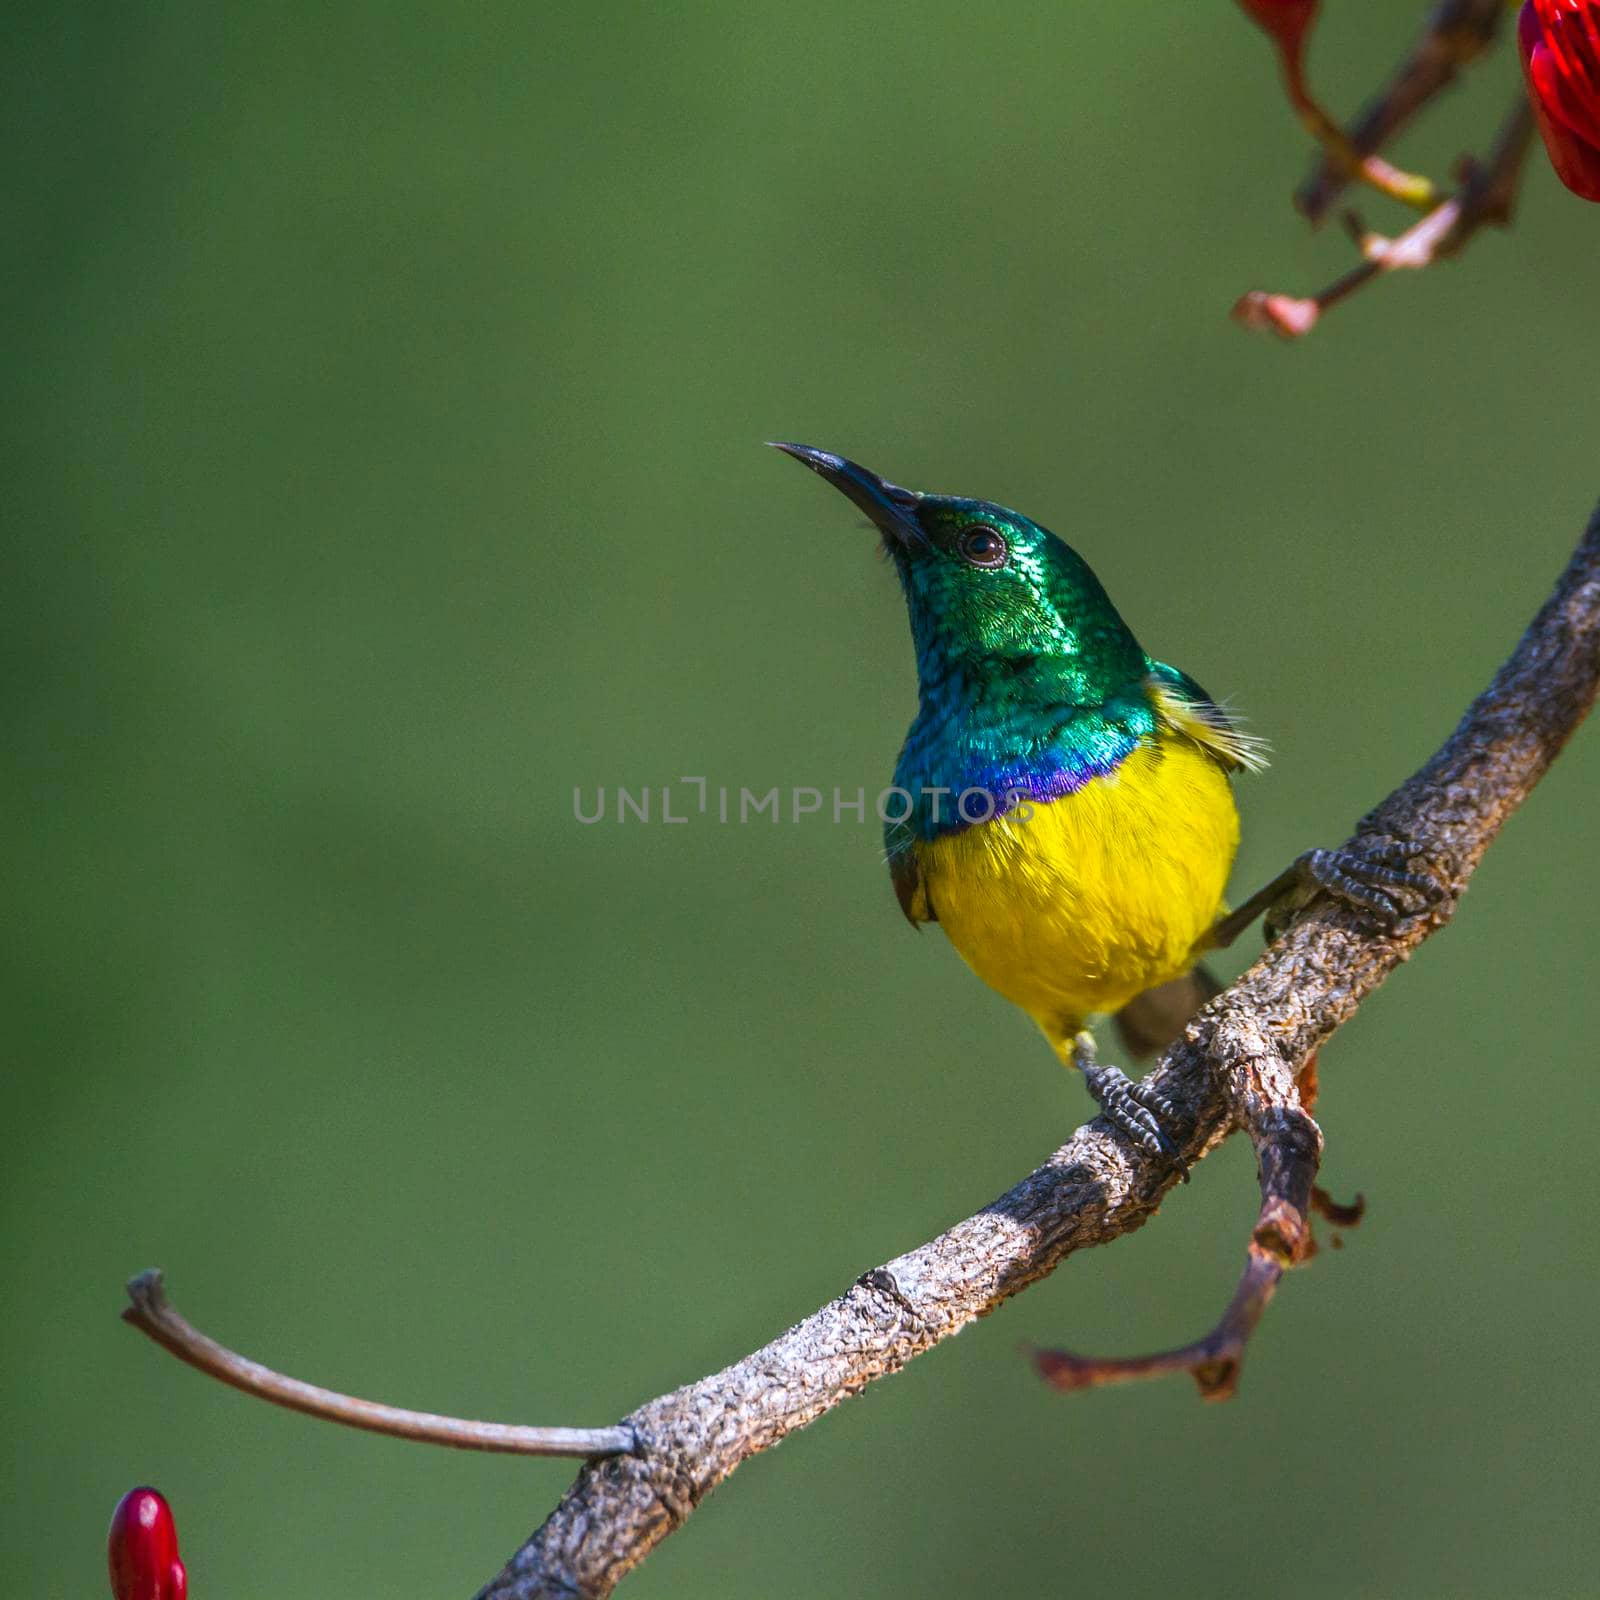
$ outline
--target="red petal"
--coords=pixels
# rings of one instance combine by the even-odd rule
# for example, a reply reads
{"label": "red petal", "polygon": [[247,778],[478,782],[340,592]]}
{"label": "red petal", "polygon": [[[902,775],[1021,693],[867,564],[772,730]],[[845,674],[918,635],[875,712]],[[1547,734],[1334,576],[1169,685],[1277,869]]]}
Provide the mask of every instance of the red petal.
{"label": "red petal", "polygon": [[1582,99],[1592,104],[1600,95],[1600,0],[1537,0],[1536,9],[1544,43],[1554,54],[1561,76],[1569,81]]}
{"label": "red petal", "polygon": [[1585,72],[1574,72],[1574,52],[1559,53],[1552,46],[1552,35],[1562,27],[1569,29],[1580,23],[1573,17],[1551,29],[1544,19],[1555,10],[1550,0],[1528,0],[1519,18],[1518,41],[1533,110],[1551,162],[1559,178],[1574,193],[1587,200],[1600,201],[1600,85]]}

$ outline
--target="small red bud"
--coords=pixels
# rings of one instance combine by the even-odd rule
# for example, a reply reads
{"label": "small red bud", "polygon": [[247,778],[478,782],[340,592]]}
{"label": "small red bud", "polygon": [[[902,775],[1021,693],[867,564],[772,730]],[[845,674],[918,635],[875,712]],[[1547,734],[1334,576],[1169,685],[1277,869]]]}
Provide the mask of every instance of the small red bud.
{"label": "small red bud", "polygon": [[1298,68],[1303,52],[1305,38],[1315,18],[1319,0],[1239,0],[1242,9],[1265,31],[1273,38],[1286,63]]}
{"label": "small red bud", "polygon": [[1518,44],[1532,107],[1552,164],[1561,181],[1574,193],[1590,201],[1600,201],[1600,0],[1525,0],[1518,23]]}
{"label": "small red bud", "polygon": [[111,1588],[115,1600],[187,1600],[187,1574],[179,1556],[175,1523],[167,1500],[154,1488],[140,1487],[129,1491],[116,1506],[110,1525],[108,1547]]}
{"label": "small red bud", "polygon": [[1321,309],[1317,301],[1261,291],[1251,291],[1242,297],[1232,309],[1233,320],[1252,331],[1269,332],[1286,339],[1300,338],[1312,331],[1320,317]]}

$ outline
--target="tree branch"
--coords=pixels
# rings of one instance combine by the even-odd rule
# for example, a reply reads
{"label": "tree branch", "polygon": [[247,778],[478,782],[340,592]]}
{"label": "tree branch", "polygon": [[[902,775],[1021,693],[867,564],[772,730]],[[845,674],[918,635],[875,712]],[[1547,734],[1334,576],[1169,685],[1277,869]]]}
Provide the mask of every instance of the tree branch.
{"label": "tree branch", "polygon": [[[1393,934],[1378,933],[1352,912],[1320,897],[1237,982],[1203,1010],[1151,1080],[1179,1108],[1182,1163],[1195,1163],[1237,1127],[1250,1129],[1262,1162],[1263,1203],[1244,1279],[1215,1340],[1185,1364],[1221,1390],[1236,1378],[1239,1351],[1285,1267],[1301,1254],[1319,1137],[1299,1103],[1295,1074],[1384,978],[1451,915],[1482,853],[1549,766],[1592,705],[1600,672],[1600,518],[1598,511],[1554,591],[1492,683],[1429,762],[1361,821],[1347,849],[1407,857],[1445,893],[1440,903]],[[588,1464],[545,1522],[478,1600],[600,1597],[688,1517],[700,1500],[742,1463],[998,1306],[1077,1250],[1108,1242],[1144,1224],[1177,1178],[1177,1165],[1136,1150],[1100,1120],[1087,1125],[1014,1189],[930,1243],[864,1275],[842,1295],[761,1350],[717,1374],[645,1404],[627,1420],[638,1438],[636,1452]]]}
{"label": "tree branch", "polygon": [[337,1393],[278,1373],[224,1347],[190,1325],[167,1299],[161,1272],[151,1268],[126,1284],[130,1303],[121,1318],[190,1365],[238,1389],[284,1407],[349,1426],[397,1437],[465,1449],[526,1455],[593,1458],[631,1451],[637,1442],[628,1424],[596,1429],[542,1428],[467,1420],[406,1410]]}

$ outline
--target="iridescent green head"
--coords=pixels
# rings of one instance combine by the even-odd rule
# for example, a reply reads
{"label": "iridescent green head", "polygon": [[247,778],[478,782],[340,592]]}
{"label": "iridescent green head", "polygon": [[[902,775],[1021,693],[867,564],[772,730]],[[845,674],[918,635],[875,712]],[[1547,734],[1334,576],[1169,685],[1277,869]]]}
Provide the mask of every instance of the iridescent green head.
{"label": "iridescent green head", "polygon": [[923,692],[1013,700],[1044,697],[1058,704],[1097,705],[1143,679],[1149,662],[1087,564],[1064,542],[1020,513],[980,500],[923,494],[901,488],[843,457],[805,446],[780,442],[777,446],[832,483],[870,517],[896,567],[906,596]]}

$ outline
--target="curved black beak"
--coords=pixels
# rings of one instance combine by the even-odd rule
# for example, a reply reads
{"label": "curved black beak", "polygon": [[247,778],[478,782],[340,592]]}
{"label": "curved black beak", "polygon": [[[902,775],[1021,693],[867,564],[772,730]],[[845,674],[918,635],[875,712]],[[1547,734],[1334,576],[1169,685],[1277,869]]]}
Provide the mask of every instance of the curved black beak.
{"label": "curved black beak", "polygon": [[824,478],[866,513],[891,545],[907,550],[927,547],[928,539],[915,517],[915,508],[922,496],[885,481],[865,468],[843,457],[812,447],[794,443],[770,441],[771,446],[788,454]]}

